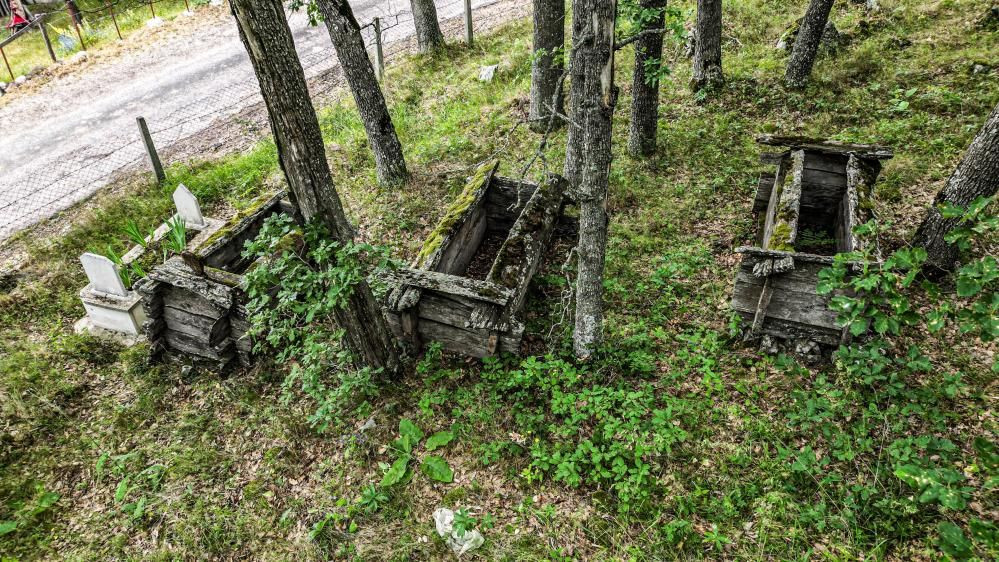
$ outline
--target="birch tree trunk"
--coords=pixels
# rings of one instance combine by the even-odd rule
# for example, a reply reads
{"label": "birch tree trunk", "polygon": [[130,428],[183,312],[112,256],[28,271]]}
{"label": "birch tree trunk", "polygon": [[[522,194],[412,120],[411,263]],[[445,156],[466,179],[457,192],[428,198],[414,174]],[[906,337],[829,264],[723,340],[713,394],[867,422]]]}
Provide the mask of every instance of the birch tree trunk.
{"label": "birch tree trunk", "polygon": [[[555,108],[556,113],[563,113],[563,97],[557,86],[563,73],[562,52],[564,48],[565,0],[534,0],[533,5],[534,9],[533,20],[534,25],[532,74],[529,112],[530,128],[537,133],[547,130],[549,118],[552,114],[551,107]],[[562,122],[558,119],[553,124]]]}
{"label": "birch tree trunk", "polygon": [[433,0],[410,0],[417,40],[419,53],[423,54],[432,52],[444,46],[445,42],[439,24],[436,7]]}
{"label": "birch tree trunk", "polygon": [[804,16],[787,65],[785,77],[785,84],[790,88],[803,88],[808,81],[833,4],[835,0],[811,0]]}
{"label": "birch tree trunk", "polygon": [[719,86],[723,83],[721,39],[722,31],[722,0],[698,0],[697,5],[696,35],[691,86],[694,91]]}
{"label": "birch tree trunk", "polygon": [[572,0],[572,47],[569,64],[570,90],[568,114],[569,119],[563,175],[567,180],[572,192],[576,192],[579,186],[582,162],[584,135],[582,101],[584,97],[584,92],[586,77],[585,66],[586,62],[583,57],[579,46],[587,33],[587,26],[585,18],[586,8],[586,0]]}
{"label": "birch tree trunk", "polygon": [[[238,27],[240,37],[248,53],[259,82],[278,152],[279,162],[290,187],[293,201],[305,219],[322,221],[338,241],[347,242],[353,239],[353,229],[346,216],[333,184],[317,117],[308,92],[304,73],[296,52],[281,0],[230,0],[230,6]],[[394,373],[398,370],[399,362],[392,336],[367,284],[362,282],[355,287],[347,305],[335,311],[335,321],[346,333],[346,343],[360,364]]]}
{"label": "birch tree trunk", "polygon": [[[655,76],[650,79],[647,66],[660,64],[664,39],[663,34],[657,33],[640,38],[635,45],[635,64],[633,80],[631,115],[628,146],[630,153],[635,156],[648,156],[655,153],[658,117],[659,93],[659,77]],[[662,29],[665,24],[665,16],[666,0],[639,0],[640,7],[649,10],[657,10],[659,15],[644,23],[642,30]]]}
{"label": "birch tree trunk", "polygon": [[577,281],[574,341],[574,351],[578,358],[587,358],[595,351],[602,338],[603,310],[603,275],[605,259],[608,220],[606,205],[611,159],[612,117],[617,95],[613,82],[614,62],[614,29],[616,6],[615,0],[586,0],[584,17],[590,24],[589,30],[592,36],[579,51],[585,60],[586,72],[583,101],[583,117],[585,130],[579,200],[578,276]]}
{"label": "birch tree trunk", "polygon": [[366,50],[359,26],[347,0],[319,0],[318,4],[364,125],[369,143],[374,155],[378,182],[384,184],[402,184],[409,178],[401,145],[396,134],[385,100]]}
{"label": "birch tree trunk", "polygon": [[963,158],[946,185],[937,195],[923,222],[914,236],[913,245],[922,246],[927,250],[929,264],[951,272],[959,260],[958,249],[944,240],[945,235],[957,226],[958,219],[946,219],[942,215],[937,206],[948,203],[965,208],[977,198],[995,196],[999,190],[999,106],[997,106],[970,145]]}

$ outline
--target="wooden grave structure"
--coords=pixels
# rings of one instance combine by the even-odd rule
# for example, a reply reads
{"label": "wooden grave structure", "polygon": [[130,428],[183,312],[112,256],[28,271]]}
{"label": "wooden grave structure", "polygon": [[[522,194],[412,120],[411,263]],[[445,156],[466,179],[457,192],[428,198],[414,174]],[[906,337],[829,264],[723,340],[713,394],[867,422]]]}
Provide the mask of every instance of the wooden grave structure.
{"label": "wooden grave structure", "polygon": [[419,348],[424,343],[438,341],[446,350],[475,357],[484,357],[503,351],[518,353],[525,325],[517,318],[526,298],[529,284],[543,258],[563,209],[566,187],[564,178],[553,175],[540,185],[497,176],[498,161],[490,161],[479,167],[427,239],[413,265],[384,274],[390,288],[383,305],[389,325],[397,336]]}
{"label": "wooden grave structure", "polygon": [[835,313],[828,308],[830,297],[817,294],[818,272],[832,264],[835,254],[862,250],[864,242],[855,235],[853,228],[871,219],[870,201],[882,161],[893,157],[893,151],[883,146],[851,144],[798,137],[760,136],[757,143],[785,149],[781,152],[762,154],[761,162],[777,166],[775,172],[762,174],[753,209],[758,221],[755,245],[736,248],[743,257],[735,281],[731,305],[749,324],[751,337],[766,335],[784,340],[806,340],[825,346],[836,346],[846,341],[850,333],[838,326]]}
{"label": "wooden grave structure", "polygon": [[251,365],[252,344],[247,334],[249,328],[243,275],[258,261],[241,256],[246,242],[255,238],[267,217],[281,213],[294,217],[298,214],[283,193],[262,196],[247,209],[239,213],[204,241],[191,247],[182,256],[175,256],[151,270],[147,276],[135,284],[135,289],[141,296],[147,320],[144,329],[151,345],[151,353],[155,358],[164,355],[182,355],[199,362],[225,367],[235,357],[245,366]]}

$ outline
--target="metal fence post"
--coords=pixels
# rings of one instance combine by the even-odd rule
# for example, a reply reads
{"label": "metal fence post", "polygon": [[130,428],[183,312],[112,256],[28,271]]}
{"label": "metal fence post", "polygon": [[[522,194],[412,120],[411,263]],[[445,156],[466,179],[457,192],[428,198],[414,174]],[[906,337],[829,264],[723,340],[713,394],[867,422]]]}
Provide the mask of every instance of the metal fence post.
{"label": "metal fence post", "polygon": [[106,4],[113,22],[119,40],[123,40],[119,26],[115,14],[113,5],[110,0],[106,0]]}
{"label": "metal fence post", "polygon": [[73,24],[80,43],[81,50],[85,50],[85,44],[82,37],[77,20],[74,13],[70,7],[70,3],[67,2],[66,6],[69,17]]}
{"label": "metal fence post", "polygon": [[159,158],[146,122],[143,117],[137,117],[136,119],[142,140],[147,151],[151,165],[158,182],[164,181],[166,177],[162,164]]}
{"label": "metal fence post", "polygon": [[381,22],[379,17],[375,17],[373,24],[375,40],[375,60],[378,79],[380,81],[384,81],[384,63],[382,41]]}
{"label": "metal fence post", "polygon": [[15,79],[15,78],[10,65],[7,58],[2,46],[0,46],[0,56],[2,56],[4,62],[9,73],[11,78],[12,83]]}
{"label": "metal fence post", "polygon": [[470,47],[473,43],[473,37],[472,14],[471,0],[464,0],[465,31],[466,41]]}
{"label": "metal fence post", "polygon": [[38,28],[42,36],[48,52],[52,61],[57,63],[57,59],[45,26],[44,21],[44,16],[38,17]]}

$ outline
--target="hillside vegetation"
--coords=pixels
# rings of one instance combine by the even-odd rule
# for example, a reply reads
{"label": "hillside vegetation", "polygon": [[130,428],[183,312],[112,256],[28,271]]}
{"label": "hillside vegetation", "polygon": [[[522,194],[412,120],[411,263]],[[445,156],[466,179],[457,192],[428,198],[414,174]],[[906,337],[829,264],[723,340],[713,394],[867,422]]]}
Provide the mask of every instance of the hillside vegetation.
{"label": "hillside vegetation", "polygon": [[[127,248],[121,226],[130,218],[146,229],[169,217],[171,189],[184,182],[217,216],[247,206],[256,194],[282,186],[274,145],[266,141],[240,155],[172,168],[162,188],[137,178],[104,194],[73,226],[47,241],[27,233],[12,242],[31,256],[22,272],[0,283],[0,553],[5,559],[453,559],[433,529],[436,507],[469,508],[487,542],[468,557],[485,560],[834,559],[923,559],[997,556],[997,494],[995,346],[951,328],[932,333],[918,323],[838,355],[832,364],[814,365],[763,354],[734,331],[728,300],[739,258],[732,250],[753,238],[752,203],[761,166],[754,136],[766,132],[881,143],[895,148],[876,189],[884,252],[901,248],[999,97],[999,33],[977,26],[989,0],[883,0],[876,14],[853,2],[837,2],[831,17],[846,39],[837,52],[820,55],[809,88],[792,94],[781,86],[785,54],[773,45],[805,8],[803,0],[725,0],[724,89],[713,93],[691,94],[682,43],[666,45],[673,73],[663,82],[658,156],[646,162],[625,155],[633,49],[619,51],[616,80],[622,89],[615,120],[609,208],[606,349],[587,365],[574,363],[565,311],[564,241],[538,276],[526,308],[528,357],[473,361],[428,350],[398,382],[362,386],[363,402],[335,414],[322,434],[309,424],[317,405],[293,384],[285,387],[282,364],[222,373],[147,362],[144,345],[127,350],[72,331],[85,278],[76,257],[86,249]],[[387,246],[396,258],[409,261],[476,163],[496,154],[504,175],[517,176],[540,140],[524,126],[530,77],[531,21],[520,21],[432,58],[415,58],[388,69],[385,90],[414,179],[405,189],[375,188],[374,166],[359,119],[348,101],[319,111],[338,190],[366,242]],[[390,488],[379,489],[402,420],[409,420],[427,435],[450,430],[455,440],[437,451],[455,471],[453,484],[436,484],[418,471]],[[550,170],[561,171],[564,130],[552,137],[544,159]],[[914,288],[907,292],[918,312],[932,298]],[[477,80],[481,65],[500,65],[491,83]],[[693,1],[673,2],[691,22]],[[974,251],[995,253],[994,239]]]}

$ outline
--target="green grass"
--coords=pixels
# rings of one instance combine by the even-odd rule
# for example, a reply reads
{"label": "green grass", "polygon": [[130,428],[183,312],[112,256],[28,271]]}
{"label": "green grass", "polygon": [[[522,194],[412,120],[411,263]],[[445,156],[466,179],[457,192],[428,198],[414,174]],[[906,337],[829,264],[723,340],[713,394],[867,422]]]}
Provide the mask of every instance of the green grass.
{"label": "green grass", "polygon": [[[35,16],[51,12],[46,22],[49,37],[58,60],[63,60],[82,50],[92,51],[119,41],[118,33],[106,7],[106,2],[94,0],[84,0],[76,3],[84,13],[84,22],[79,27],[79,37],[66,10],[54,11],[45,5],[30,5],[29,8]],[[35,27],[29,32],[3,48],[14,78],[53,64],[41,34]],[[134,5],[115,6],[115,17],[120,33],[125,41],[132,39],[136,31],[144,29],[147,21],[153,17],[148,4]],[[156,17],[166,20],[172,20],[187,9],[184,0],[166,0],[154,3]],[[68,50],[58,41],[58,35],[64,35],[72,40],[73,47]],[[5,66],[0,69],[2,81],[13,81]],[[207,4],[206,0],[192,0],[190,4],[193,12],[200,5]],[[81,35],[84,45],[80,45]],[[2,37],[7,37],[4,31]]]}
{"label": "green grass", "polygon": [[[223,374],[146,362],[143,347],[126,351],[71,332],[83,311],[76,294],[85,281],[75,256],[90,247],[128,246],[117,226],[132,218],[145,229],[169,216],[171,187],[183,181],[216,213],[248,204],[256,193],[281,185],[272,143],[218,161],[173,167],[163,189],[135,181],[103,199],[66,232],[46,241],[20,236],[32,259],[15,286],[0,293],[0,521],[19,521],[16,530],[0,537],[0,552],[16,558],[186,558],[329,559],[351,551],[371,560],[451,559],[434,533],[431,513],[437,506],[478,506],[497,520],[478,558],[516,560],[616,559],[914,559],[939,557],[938,524],[994,518],[996,493],[983,488],[973,438],[995,435],[995,375],[988,370],[990,348],[954,334],[908,333],[889,342],[901,351],[914,344],[932,361],[930,371],[895,366],[905,390],[898,396],[835,366],[811,367],[764,356],[728,333],[727,299],[738,262],[730,250],[753,237],[751,207],[759,171],[756,133],[802,134],[892,145],[898,154],[881,173],[876,211],[893,225],[883,242],[888,249],[902,245],[999,96],[994,74],[972,74],[971,61],[997,61],[996,35],[973,27],[989,3],[983,0],[925,2],[882,0],[883,11],[862,28],[863,12],[851,3],[837,3],[833,21],[853,38],[836,56],[819,59],[811,86],[797,94],[781,87],[783,57],[771,45],[804,8],[804,1],[733,0],[725,3],[727,87],[699,101],[687,90],[688,60],[675,56],[672,76],[663,84],[658,155],[644,162],[625,155],[632,50],[621,50],[616,81],[623,89],[615,119],[606,292],[608,345],[600,360],[578,367],[568,360],[569,334],[557,326],[565,280],[555,259],[540,272],[525,313],[531,349],[553,356],[486,363],[430,354],[399,383],[384,386],[368,405],[343,415],[335,431],[319,436],[305,422],[312,405],[303,397],[283,402],[281,365]],[[523,126],[530,75],[530,24],[518,22],[438,57],[409,60],[389,69],[386,90],[414,180],[403,189],[379,188],[361,125],[350,102],[319,111],[337,188],[367,240],[388,245],[399,258],[411,259],[477,163],[496,154],[503,174],[517,175],[539,140]],[[441,452],[455,470],[456,483],[436,486],[419,477],[388,491],[388,505],[369,515],[350,507],[366,486],[382,480],[380,465],[395,458],[386,448],[404,416],[429,433],[451,429],[458,439]],[[958,469],[972,488],[965,511],[925,504],[894,474],[895,466],[918,460]],[[557,133],[546,156],[551,170],[560,170],[565,132]],[[479,83],[478,68],[499,63],[494,81]],[[358,428],[371,416],[377,425],[362,435]],[[310,539],[318,521],[330,522]]]}

